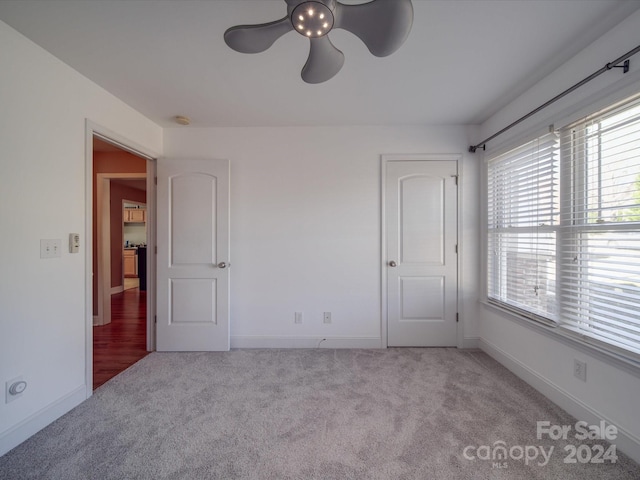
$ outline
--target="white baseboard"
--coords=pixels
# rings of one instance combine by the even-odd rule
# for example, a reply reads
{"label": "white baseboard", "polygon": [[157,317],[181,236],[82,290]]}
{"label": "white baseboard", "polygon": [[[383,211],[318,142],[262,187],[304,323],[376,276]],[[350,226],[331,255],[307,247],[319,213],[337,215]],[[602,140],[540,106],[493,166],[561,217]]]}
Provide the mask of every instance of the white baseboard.
{"label": "white baseboard", "polygon": [[516,375],[563,409],[577,419],[586,421],[591,425],[597,425],[602,419],[608,424],[615,425],[618,431],[618,435],[614,442],[617,449],[631,458],[636,462],[640,464],[640,439],[595,410],[562,388],[528,367],[513,356],[484,339],[479,338],[479,348],[503,365]]}
{"label": "white baseboard", "polygon": [[[382,343],[379,337],[309,337],[286,337],[264,336],[232,336],[230,340],[231,342],[231,348],[342,348],[365,349],[377,349],[382,348]],[[461,348],[466,349],[475,349],[480,348],[480,339],[477,337],[465,337]]]}
{"label": "white baseboard", "polygon": [[478,337],[463,337],[463,342],[460,348],[465,349],[476,349],[480,348],[480,338]]}
{"label": "white baseboard", "polygon": [[84,385],[23,420],[0,435],[0,457],[17,446],[42,429],[81,403],[86,399],[86,389]]}
{"label": "white baseboard", "polygon": [[119,285],[121,286],[116,286],[111,288],[110,293],[112,295],[124,292],[124,285]]}
{"label": "white baseboard", "polygon": [[381,348],[381,339],[378,337],[363,338],[351,337],[339,337],[335,338],[325,337],[286,337],[264,336],[231,336],[231,348],[342,348],[365,349],[377,349]]}

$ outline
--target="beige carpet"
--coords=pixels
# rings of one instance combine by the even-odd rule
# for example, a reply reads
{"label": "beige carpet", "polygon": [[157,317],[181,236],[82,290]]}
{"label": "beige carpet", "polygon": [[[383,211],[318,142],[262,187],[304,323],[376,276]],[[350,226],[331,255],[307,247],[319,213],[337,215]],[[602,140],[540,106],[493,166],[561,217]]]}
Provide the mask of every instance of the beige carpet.
{"label": "beige carpet", "polygon": [[[640,478],[640,467],[618,452],[616,463],[565,463],[568,445],[591,452],[610,447],[602,441],[536,439],[536,421],[548,421],[552,425],[573,425],[577,422],[482,352],[451,349],[405,349],[377,350],[242,350],[220,353],[153,353],[98,389],[93,397],[0,459],[0,479],[226,479],[340,479],[387,480],[432,479],[506,479],[619,480]],[[503,451],[507,452],[506,458],[488,458]]]}

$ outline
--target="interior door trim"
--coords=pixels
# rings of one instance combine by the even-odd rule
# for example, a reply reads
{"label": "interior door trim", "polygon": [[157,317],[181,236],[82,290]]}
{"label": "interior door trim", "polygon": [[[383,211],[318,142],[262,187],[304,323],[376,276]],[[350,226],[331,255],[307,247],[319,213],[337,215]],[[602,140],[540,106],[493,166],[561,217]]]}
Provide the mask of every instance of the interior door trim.
{"label": "interior door trim", "polygon": [[[90,398],[93,393],[93,256],[92,248],[93,240],[92,226],[93,222],[93,140],[95,136],[115,145],[122,149],[148,160],[147,185],[147,207],[150,219],[147,223],[149,248],[154,248],[156,244],[156,227],[155,220],[156,198],[155,180],[156,160],[160,155],[113,131],[86,118],[85,123],[85,229],[84,233],[85,267],[85,397]],[[148,267],[147,290],[147,350],[155,350],[155,326],[153,322],[155,315],[155,262],[147,262]]]}

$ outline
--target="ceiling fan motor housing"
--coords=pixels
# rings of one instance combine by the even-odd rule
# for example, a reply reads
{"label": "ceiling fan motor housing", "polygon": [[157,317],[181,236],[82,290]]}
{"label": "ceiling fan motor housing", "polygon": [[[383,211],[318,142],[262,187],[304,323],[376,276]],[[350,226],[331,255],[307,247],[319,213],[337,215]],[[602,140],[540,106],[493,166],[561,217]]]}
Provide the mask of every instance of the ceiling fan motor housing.
{"label": "ceiling fan motor housing", "polygon": [[289,4],[288,11],[289,17],[294,28],[300,34],[309,38],[318,38],[327,34],[333,28],[334,22],[334,12],[336,4],[335,0],[304,0],[295,5]]}

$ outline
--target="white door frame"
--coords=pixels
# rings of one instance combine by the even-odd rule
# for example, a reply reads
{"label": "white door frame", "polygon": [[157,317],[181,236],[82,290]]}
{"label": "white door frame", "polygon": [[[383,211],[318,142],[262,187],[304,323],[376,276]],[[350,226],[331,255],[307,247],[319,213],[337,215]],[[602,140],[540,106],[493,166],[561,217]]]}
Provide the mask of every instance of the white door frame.
{"label": "white door frame", "polygon": [[[155,312],[156,270],[154,254],[156,243],[156,197],[155,180],[156,160],[160,155],[110,130],[87,119],[85,123],[85,300],[85,383],[86,399],[93,395],[93,327],[94,323],[93,310],[93,254],[92,250],[93,238],[92,228],[93,222],[93,138],[96,136],[133,154],[147,159],[147,218],[148,255],[151,259],[147,264],[147,351],[155,351]],[[110,286],[110,281],[98,288],[99,302],[104,304],[105,285]],[[122,174],[130,178],[137,174]],[[110,280],[110,261],[108,272]],[[103,299],[99,298],[101,290]],[[102,215],[98,208],[98,216]],[[109,251],[106,256],[111,256]],[[110,300],[110,294],[106,297]]]}
{"label": "white door frame", "polygon": [[[458,168],[458,182],[461,176],[462,156],[458,154],[382,154],[381,159],[381,181],[380,185],[381,191],[381,258],[380,262],[381,272],[381,324],[380,328],[381,342],[381,348],[388,348],[388,310],[387,287],[387,247],[386,232],[387,222],[385,209],[386,201],[386,179],[387,163],[395,161],[456,161]],[[461,188],[457,188],[457,240],[458,250],[456,298],[457,309],[460,320],[457,327],[457,348],[463,348],[464,335],[463,318],[461,308],[460,291],[462,268],[462,247],[460,241],[461,211]]]}

